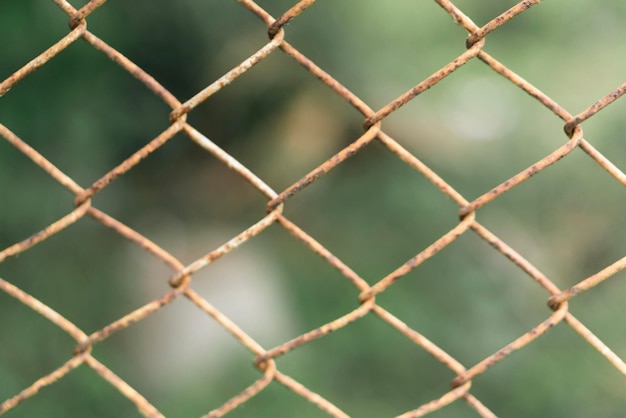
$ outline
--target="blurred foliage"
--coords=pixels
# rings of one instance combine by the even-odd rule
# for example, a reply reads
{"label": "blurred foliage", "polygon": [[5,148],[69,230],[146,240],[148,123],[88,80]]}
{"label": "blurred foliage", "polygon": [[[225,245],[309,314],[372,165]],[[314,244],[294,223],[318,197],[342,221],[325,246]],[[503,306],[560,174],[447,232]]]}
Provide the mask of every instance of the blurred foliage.
{"label": "blurred foliage", "polygon": [[[0,100],[0,121],[85,188],[166,128],[170,109],[129,74],[80,40],[22,81]],[[386,131],[471,200],[548,154],[566,140],[560,119],[480,62],[474,60],[384,120]],[[456,224],[458,208],[427,181],[376,142],[288,201],[284,213],[372,284],[426,247]],[[293,61],[278,51],[189,114],[190,123],[280,191],[360,135],[363,117]],[[289,42],[374,108],[381,107],[464,52],[464,32],[434,2],[348,0],[316,3],[285,28]],[[547,293],[470,231],[377,298],[379,303],[469,367],[537,325],[548,316]],[[477,218],[565,289],[623,256],[626,248],[626,195],[623,188],[579,149],[563,160],[480,210]],[[234,1],[125,2],[110,0],[88,18],[88,29],[136,63],[183,102],[266,43],[266,28],[258,18]],[[554,0],[535,6],[487,36],[486,51],[576,114],[622,83],[626,68],[626,1]],[[356,417],[391,417],[444,394],[454,374],[377,318],[372,315],[278,359],[279,368]],[[94,198],[94,205],[153,239],[161,228],[193,230],[219,224],[241,231],[264,215],[265,198],[180,134]],[[90,333],[158,296],[129,293],[129,282],[165,281],[167,277],[141,277],[128,268],[127,245],[121,237],[90,219],[85,219],[0,266],[0,276],[40,299]],[[626,409],[623,376],[563,323],[475,380],[471,392],[502,417],[619,417]],[[183,384],[151,380],[126,352],[129,346],[145,344],[133,337],[134,325],[95,347],[94,355],[137,389],[169,417],[198,416],[229,399],[259,377],[247,352],[239,348],[216,370],[205,369],[200,361]],[[267,252],[279,267],[298,335],[340,316],[357,306],[358,291],[312,252],[274,226],[245,245]],[[64,333],[8,296],[0,293],[0,398],[7,399],[68,360],[74,344]],[[4,248],[35,233],[71,210],[73,196],[5,141],[0,141],[0,247]],[[80,368],[8,413],[6,417],[139,416],[134,406],[87,367]],[[50,1],[4,1],[0,6],[0,79],[4,79],[66,34],[68,17]],[[614,278],[570,303],[571,311],[623,358],[626,354],[626,333],[620,320],[626,287]],[[626,166],[624,98],[584,123],[585,138],[623,170]],[[276,383],[229,415],[234,417],[323,416],[322,412]],[[454,2],[480,26],[513,5],[516,1],[459,1]],[[432,417],[472,417],[471,409],[458,401]],[[276,17],[295,3],[291,0],[257,2]],[[156,242],[168,249],[168,239]]]}

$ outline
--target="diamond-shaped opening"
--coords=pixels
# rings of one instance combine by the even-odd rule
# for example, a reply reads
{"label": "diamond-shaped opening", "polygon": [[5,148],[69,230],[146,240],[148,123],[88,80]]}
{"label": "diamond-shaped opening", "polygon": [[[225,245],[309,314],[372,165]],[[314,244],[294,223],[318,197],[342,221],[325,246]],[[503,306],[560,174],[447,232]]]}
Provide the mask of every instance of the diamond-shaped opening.
{"label": "diamond-shaped opening", "polygon": [[626,205],[626,195],[621,184],[612,177],[583,151],[577,149],[544,171],[489,203],[477,212],[480,221],[534,263],[560,287],[565,289],[623,257],[626,252],[625,232],[626,216],[623,209]]}
{"label": "diamond-shaped opening", "polygon": [[[0,374],[2,378],[0,384],[0,397],[2,401],[16,395],[43,376],[48,374],[66,362],[71,356],[75,341],[61,329],[45,318],[3,291],[0,291],[0,315],[3,319],[0,323],[0,335],[2,335],[2,346],[0,350]],[[15,285],[20,285],[12,280],[13,276],[2,273],[1,278]]]}
{"label": "diamond-shaped opening", "polygon": [[[488,35],[485,50],[556,100],[562,106],[574,114],[591,105],[598,99],[623,83],[626,64],[622,58],[626,53],[626,45],[618,40],[626,38],[626,27],[622,24],[626,9],[622,1],[584,1],[574,7],[566,0],[542,2]],[[580,31],[579,27],[585,27],[585,31]]]}
{"label": "diamond-shaped opening", "polygon": [[397,156],[375,141],[355,155],[293,197],[286,203],[285,212],[292,220],[307,230],[314,231],[315,236],[333,252],[370,282],[376,281],[392,269],[402,263],[455,226],[458,221],[458,207],[421,174],[401,161]]}
{"label": "diamond-shaped opening", "polygon": [[345,327],[287,353],[277,361],[277,368],[334,403],[351,416],[394,416],[416,408],[422,404],[439,397],[450,390],[450,381],[454,378],[454,374],[423,349],[412,342],[392,327],[371,313]]}
{"label": "diamond-shaped opening", "polygon": [[473,380],[472,392],[498,416],[569,416],[574,417],[603,416],[619,416],[626,407],[623,386],[623,375],[566,324],[561,323],[527,346],[509,356],[501,362]]}
{"label": "diamond-shaped opening", "polygon": [[440,252],[400,279],[377,298],[378,302],[450,354],[467,367],[471,366],[528,331],[544,320],[552,313],[546,305],[549,294],[520,269],[470,230]]}
{"label": "diamond-shaped opening", "polygon": [[190,113],[189,122],[234,156],[278,191],[285,188],[361,135],[362,131],[363,116],[332,90],[317,80],[292,59],[280,51],[276,51]]}
{"label": "diamond-shaped opening", "polygon": [[0,100],[0,111],[5,117],[3,123],[81,185],[85,187],[147,143],[169,126],[169,108],[145,86],[131,75],[84,41],[78,41],[60,53],[44,66],[24,79]]}
{"label": "diamond-shaped opening", "polygon": [[168,248],[167,230],[186,229],[192,236],[194,228],[220,225],[226,228],[231,227],[244,229],[260,220],[265,214],[266,197],[238,173],[230,169],[221,161],[192,141],[184,133],[179,133],[128,172],[119,177],[94,198],[94,205],[132,227],[149,238],[160,236],[163,240],[154,239],[158,244]]}
{"label": "diamond-shaped opening", "polygon": [[[0,249],[4,249],[9,246],[25,239],[66,215],[73,209],[72,201],[73,197],[71,193],[7,141],[4,137],[0,137],[0,189],[3,195],[0,207],[0,216],[2,220],[0,239]],[[20,132],[12,131],[28,144],[29,138],[23,137]]]}
{"label": "diamond-shaped opening", "polygon": [[568,138],[563,132],[563,122],[551,112],[516,86],[494,72],[483,63],[475,59],[441,81],[431,89],[391,115],[387,119],[397,140],[418,156],[469,200],[473,199],[544,157],[566,142]]}
{"label": "diamond-shaped opening", "polygon": [[[436,3],[416,3],[408,1],[385,2],[369,1],[349,1],[345,2],[317,2],[297,17],[285,28],[287,40],[308,57],[371,105],[375,110],[401,94],[465,51],[464,33]],[[277,17],[293,5],[294,1],[276,2],[261,2]]]}
{"label": "diamond-shaped opening", "polygon": [[136,1],[132,3],[108,2],[88,17],[89,29],[112,46],[117,49],[151,75],[183,102],[254,52],[269,40],[259,31],[257,36],[251,36],[257,29],[259,18],[235,2],[198,3],[193,1],[185,1],[164,5],[156,10],[150,1]]}
{"label": "diamond-shaped opening", "polygon": [[[94,371],[89,366],[81,365],[52,385],[46,386],[33,396],[23,401],[17,406],[4,415],[9,418],[30,417],[57,417],[78,416],[138,418],[143,416],[132,402],[126,398],[113,386]],[[112,371],[119,375],[117,370]]]}
{"label": "diamond-shaped opening", "polygon": [[27,2],[13,2],[9,4],[3,4],[3,11],[0,17],[0,39],[4,40],[2,50],[3,58],[0,64],[0,81],[4,81],[9,76],[60,40],[69,30],[67,24],[69,18],[54,4],[40,1],[37,5]]}

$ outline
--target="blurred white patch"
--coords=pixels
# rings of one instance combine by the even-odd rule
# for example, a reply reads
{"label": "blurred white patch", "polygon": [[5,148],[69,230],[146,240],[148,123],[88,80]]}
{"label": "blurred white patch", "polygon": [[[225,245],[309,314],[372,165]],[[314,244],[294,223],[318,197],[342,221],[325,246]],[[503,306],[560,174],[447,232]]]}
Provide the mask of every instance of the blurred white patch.
{"label": "blurred white patch", "polygon": [[508,89],[504,89],[503,82],[499,83],[491,77],[479,77],[465,82],[461,85],[448,90],[450,99],[441,103],[440,114],[443,124],[460,138],[470,140],[487,140],[506,139],[517,127],[519,119],[519,111],[516,107],[515,99]]}
{"label": "blurred white patch", "polygon": [[[147,385],[153,385],[158,390],[161,381],[166,385],[185,385],[208,373],[218,375],[231,365],[234,358],[240,359],[249,354],[251,364],[254,355],[212,318],[183,296],[150,317],[133,326],[133,335],[128,338],[133,342],[124,354],[140,371]],[[277,266],[275,257],[270,250],[248,242],[205,267],[193,276],[191,288],[267,349],[286,341],[297,334],[289,302]],[[202,228],[191,228],[169,222],[171,227],[145,233],[184,263],[188,264],[208,253],[235,236],[241,231],[222,227]],[[135,245],[128,250],[129,263],[136,276],[131,290],[137,295],[138,306],[167,292],[169,288],[167,281],[172,274],[159,260],[145,255]]]}

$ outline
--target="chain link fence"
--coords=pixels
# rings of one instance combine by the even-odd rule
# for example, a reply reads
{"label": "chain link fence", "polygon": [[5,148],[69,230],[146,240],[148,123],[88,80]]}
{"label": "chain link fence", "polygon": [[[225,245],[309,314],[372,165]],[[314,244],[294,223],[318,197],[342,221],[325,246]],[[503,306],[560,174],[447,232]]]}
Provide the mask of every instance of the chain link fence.
{"label": "chain link fence", "polygon": [[[222,405],[214,405],[205,417],[222,416],[244,404],[276,381],[331,416],[348,417],[341,404],[329,401],[330,393],[316,393],[279,369],[278,358],[350,325],[367,315],[375,315],[414,344],[416,350],[425,350],[455,375],[449,391],[400,415],[404,417],[417,417],[441,410],[457,400],[465,402],[482,417],[496,416],[489,406],[472,394],[472,381],[517,351],[528,346],[559,324],[566,324],[622,374],[626,376],[626,364],[618,355],[570,312],[570,301],[613,277],[626,267],[625,256],[566,289],[561,288],[521,254],[478,221],[477,214],[485,206],[573,152],[583,152],[622,186],[626,186],[626,174],[584,138],[583,123],[626,94],[626,82],[607,93],[578,114],[571,114],[554,100],[485,51],[484,46],[489,35],[537,4],[541,0],[523,0],[479,28],[452,0],[434,0],[467,34],[465,51],[401,95],[379,109],[374,109],[287,41],[287,23],[297,24],[298,17],[314,4],[316,0],[301,0],[278,17],[274,17],[252,0],[237,1],[267,25],[269,39],[259,50],[183,103],[149,74],[88,29],[88,19],[106,0],[92,0],[78,10],[65,0],[53,0],[69,16],[69,33],[0,83],[0,97],[76,42],[85,42],[133,76],[171,108],[168,126],[158,135],[88,187],[81,186],[7,126],[0,125],[1,136],[75,196],[73,210],[40,231],[0,252],[0,262],[25,253],[85,217],[92,218],[171,267],[168,292],[96,331],[88,334],[73,322],[22,289],[8,278],[0,278],[0,289],[49,320],[76,341],[76,348],[68,361],[0,404],[0,414],[19,407],[45,387],[56,383],[81,365],[88,366],[133,403],[147,418],[164,416],[153,403],[99,360],[92,352],[93,348],[113,335],[154,314],[176,299],[185,299],[218,323],[250,352],[260,376]],[[401,138],[394,138],[382,127],[385,119],[454,72],[459,71],[470,61],[480,61],[541,104],[545,109],[563,121],[563,144],[528,167],[472,200],[466,198],[403,145]],[[283,213],[290,199],[372,143],[380,143],[397,157],[397,163],[407,165],[430,181],[444,195],[459,206],[459,221],[455,226],[413,257],[371,285],[320,242]],[[188,122],[188,115],[213,95],[235,83],[239,77],[273,54],[283,54],[299,64],[318,80],[320,89],[329,89],[363,116],[363,134],[282,191],[277,191]],[[541,322],[505,346],[473,365],[466,365],[378,303],[376,298],[464,234],[476,234],[544,289],[550,311]],[[222,245],[187,265],[139,232],[92,205],[93,197],[140,164],[181,132],[248,182],[267,199],[266,211],[258,221]],[[359,292],[357,308],[337,318],[275,347],[265,348],[194,290],[194,275],[271,226],[278,225],[341,273]]]}

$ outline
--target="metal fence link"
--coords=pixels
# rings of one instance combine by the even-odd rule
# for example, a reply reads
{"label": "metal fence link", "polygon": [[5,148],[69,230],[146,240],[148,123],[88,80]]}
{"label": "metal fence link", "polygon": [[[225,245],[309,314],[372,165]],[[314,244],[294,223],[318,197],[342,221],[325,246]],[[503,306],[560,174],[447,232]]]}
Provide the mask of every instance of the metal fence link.
{"label": "metal fence link", "polygon": [[[278,382],[331,416],[347,417],[341,408],[280,371],[276,361],[281,356],[371,314],[378,317],[447,367],[456,375],[448,392],[405,413],[400,417],[419,417],[444,408],[457,399],[462,399],[482,417],[494,417],[494,413],[471,393],[472,380],[516,351],[527,346],[561,322],[566,323],[626,377],[626,363],[569,311],[569,302],[626,268],[626,256],[566,289],[562,289],[514,249],[477,221],[476,211],[579,148],[625,187],[626,174],[584,139],[583,123],[626,93],[626,83],[616,87],[578,114],[571,114],[552,99],[483,50],[488,35],[541,0],[523,0],[480,28],[450,0],[434,0],[467,34],[467,50],[410,89],[378,110],[372,108],[285,40],[285,24],[294,23],[316,0],[301,0],[276,19],[252,0],[238,0],[241,6],[253,13],[267,25],[269,40],[260,49],[185,102],[178,99],[149,74],[88,30],[88,19],[106,0],[92,0],[78,10],[65,0],[53,0],[69,17],[70,32],[52,46],[0,83],[0,97],[79,39],[91,45],[140,81],[171,108],[169,127],[88,187],[82,187],[4,125],[0,125],[0,135],[58,182],[75,195],[73,210],[40,231],[0,252],[0,261],[25,252],[86,216],[106,226],[164,262],[171,268],[170,291],[89,335],[51,308],[6,280],[0,278],[0,289],[49,320],[76,340],[76,347],[68,361],[0,405],[0,414],[18,406],[46,386],[53,384],[84,363],[135,404],[146,417],[163,417],[162,413],[143,396],[92,355],[92,347],[120,331],[158,311],[177,298],[185,298],[215,320],[251,352],[259,377],[225,403],[208,412],[207,417],[223,416],[261,392],[272,382]],[[435,172],[383,130],[383,121],[392,113],[472,60],[479,60],[530,96],[563,121],[563,145],[470,202]],[[421,174],[458,205],[460,221],[422,251],[371,286],[323,245],[282,213],[289,199],[374,141],[378,141],[407,165]],[[328,88],[363,115],[363,134],[283,191],[275,191],[255,174],[187,122],[187,115],[215,93],[225,88],[271,54],[284,54],[297,62]],[[474,365],[465,365],[376,303],[376,296],[386,291],[404,276],[464,234],[476,234],[545,289],[547,302],[552,312],[533,328]],[[91,199],[119,177],[131,170],[178,133],[184,134],[248,182],[267,198],[266,214],[259,214],[259,220],[224,244],[188,265],[184,265],[165,249],[92,205]],[[278,224],[342,274],[360,292],[358,308],[276,347],[264,348],[193,289],[193,275],[274,224]]]}

